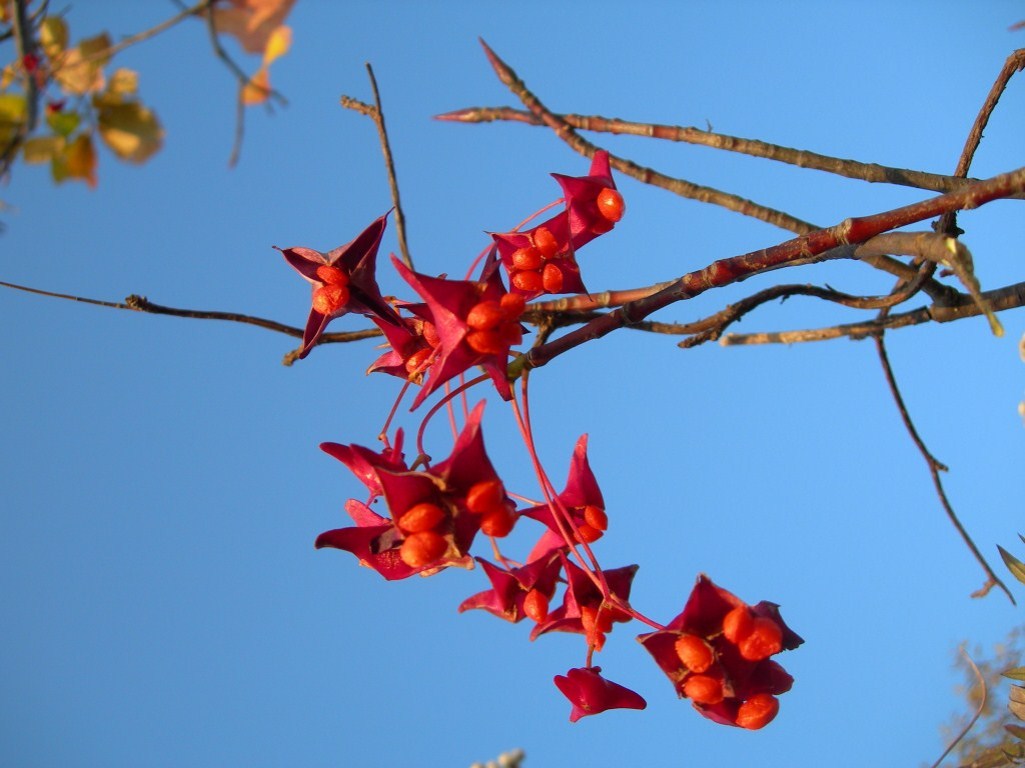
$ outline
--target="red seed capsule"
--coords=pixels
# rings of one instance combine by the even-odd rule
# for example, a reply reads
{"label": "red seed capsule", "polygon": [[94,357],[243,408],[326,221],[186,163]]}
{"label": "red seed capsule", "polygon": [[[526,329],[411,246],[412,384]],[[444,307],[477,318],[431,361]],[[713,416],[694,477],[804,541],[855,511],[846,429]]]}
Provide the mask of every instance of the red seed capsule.
{"label": "red seed capsule", "polygon": [[782,630],[777,623],[770,619],[763,617],[755,617],[753,621],[750,633],[739,642],[738,646],[741,656],[750,661],[760,661],[780,652],[782,648]]}
{"label": "red seed capsule", "polygon": [[604,510],[594,505],[586,505],[583,510],[584,520],[586,524],[600,531],[605,531],[608,527],[608,517]]}
{"label": "red seed capsule", "polygon": [[476,304],[470,311],[467,316],[467,325],[476,330],[494,330],[505,318],[501,305],[498,301],[488,300]]}
{"label": "red seed capsule", "polygon": [[484,514],[504,507],[505,497],[505,491],[502,482],[497,479],[482,481],[473,485],[467,494],[466,505],[469,511],[475,514]]}
{"label": "red seed capsule", "polygon": [[407,533],[419,533],[433,529],[446,518],[446,512],[439,506],[429,502],[424,502],[415,505],[402,514],[397,523],[398,527]]}
{"label": "red seed capsule", "polygon": [[735,723],[740,727],[753,730],[762,728],[774,719],[779,712],[779,700],[767,693],[759,693],[753,695],[739,706]]}
{"label": "red seed capsule", "polygon": [[530,271],[539,269],[542,263],[542,252],[537,248],[530,246],[515,250],[510,257],[512,267],[516,270],[526,270]]}
{"label": "red seed capsule", "polygon": [[314,290],[312,297],[312,306],[315,311],[323,315],[331,315],[339,311],[349,300],[349,289],[343,285],[326,284]]}
{"label": "red seed capsule", "polygon": [[542,592],[535,588],[530,590],[524,598],[523,607],[523,611],[526,616],[536,622],[540,623],[547,617],[548,613],[549,600]]}
{"label": "red seed capsule", "polygon": [[693,674],[684,681],[683,694],[699,705],[711,706],[720,703],[724,697],[723,689],[721,681],[712,676],[700,674]]}
{"label": "red seed capsule", "polygon": [[532,237],[534,246],[540,253],[544,259],[550,259],[558,253],[559,249],[559,244],[556,238],[547,227],[541,226],[535,230]]}
{"label": "red seed capsule", "polygon": [[412,534],[403,541],[399,553],[401,560],[409,566],[415,568],[423,567],[438,560],[445,552],[447,548],[447,542],[441,535],[433,531],[424,531]]}
{"label": "red seed capsule", "polygon": [[625,203],[623,197],[617,190],[610,188],[605,188],[598,194],[596,202],[599,212],[603,218],[613,223],[619,222],[623,217],[625,210]]}
{"label": "red seed capsule", "polygon": [[679,659],[689,671],[696,673],[704,673],[711,667],[714,661],[714,654],[710,646],[701,638],[694,635],[684,634],[679,637],[674,646]]}
{"label": "red seed capsule", "polygon": [[738,606],[727,613],[723,620],[723,634],[730,643],[738,644],[751,633],[753,625],[753,619],[747,606]]}
{"label": "red seed capsule", "polygon": [[542,286],[546,292],[556,294],[562,292],[564,283],[564,277],[561,269],[555,263],[546,263],[541,274],[542,278]]}
{"label": "red seed capsule", "polygon": [[348,285],[350,281],[348,274],[336,267],[329,265],[321,265],[316,270],[316,277],[322,282],[326,284],[339,285]]}

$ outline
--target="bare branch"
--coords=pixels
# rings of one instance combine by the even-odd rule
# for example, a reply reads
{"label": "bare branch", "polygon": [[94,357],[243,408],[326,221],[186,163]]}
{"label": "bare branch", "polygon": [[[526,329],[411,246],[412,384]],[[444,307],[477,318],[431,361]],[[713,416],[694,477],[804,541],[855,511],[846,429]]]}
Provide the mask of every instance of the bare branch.
{"label": "bare branch", "polygon": [[381,144],[381,149],[385,163],[395,212],[395,219],[399,248],[404,263],[412,270],[413,264],[407,242],[405,218],[401,204],[399,191],[393,158],[386,128],[384,115],[377,84],[371,65],[367,62],[366,66],[375,103],[372,116],[377,127]]}
{"label": "bare branch", "polygon": [[[696,128],[627,121],[613,118],[572,114],[555,114],[557,118],[577,130],[633,135],[698,145],[775,161],[873,183],[885,183],[942,192],[956,191],[975,181],[961,178],[834,157],[760,141],[721,134]],[[475,107],[453,111],[435,117],[440,120],[468,123],[500,121],[520,122],[536,126],[544,126],[545,122],[530,112],[508,107]]]}
{"label": "bare branch", "polygon": [[[783,212],[759,204],[747,199],[712,188],[698,185],[685,180],[672,178],[610,153],[609,157],[611,166],[621,172],[648,184],[660,187],[686,198],[723,207],[729,210],[749,216],[798,234],[805,234],[814,230],[814,225]],[[500,80],[511,90],[538,119],[555,131],[556,135],[581,155],[592,157],[598,148],[583,138],[568,124],[546,108],[507,64],[498,57],[482,40],[481,43]]]}
{"label": "bare branch", "polygon": [[909,434],[925,461],[933,481],[936,492],[948,518],[987,576],[987,582],[971,596],[976,597],[985,596],[995,585],[1004,592],[1012,604],[1016,604],[1015,599],[1006,586],[995,573],[963,526],[947,498],[939,473],[949,469],[931,454],[918,432],[911,418],[897,384],[886,349],[882,332],[873,336],[879,358],[894,401]]}

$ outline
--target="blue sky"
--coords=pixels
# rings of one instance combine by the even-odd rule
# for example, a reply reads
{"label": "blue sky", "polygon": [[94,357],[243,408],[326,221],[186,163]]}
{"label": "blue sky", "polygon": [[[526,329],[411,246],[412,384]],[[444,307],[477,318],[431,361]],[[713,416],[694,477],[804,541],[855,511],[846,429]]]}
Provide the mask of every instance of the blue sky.
{"label": "blue sky", "polygon": [[[623,331],[573,351],[533,375],[532,406],[541,456],[560,485],[576,438],[585,432],[612,523],[597,552],[608,568],[638,562],[635,605],[664,622],[678,613],[699,571],[751,602],[774,600],[807,644],[780,659],[797,680],[774,724],[757,734],[719,727],[693,713],[631,637],[644,628],[618,627],[599,659],[607,674],[648,699],[646,712],[613,712],[572,725],[552,677],[584,662],[577,636],[527,638],[528,629],[455,607],[486,584],[479,570],[387,584],[344,552],[312,550],[317,533],[346,523],[342,505],[362,487],[316,445],[325,440],[371,445],[398,390],[393,379],[362,374],[377,353],[369,343],[321,348],[290,369],[279,364],[292,339],[247,326],[137,315],[5,291],[0,296],[2,387],[0,590],[0,763],[15,766],[461,766],[522,746],[529,766],[610,765],[921,765],[943,751],[939,726],[961,709],[952,662],[958,643],[992,645],[1022,620],[1002,596],[968,599],[984,578],[941,512],[922,461],[904,432],[869,343],[844,342],[786,347],[676,349],[672,339]],[[210,52],[201,23],[185,24],[122,55],[167,129],[165,150],[142,168],[101,157],[99,189],[51,186],[45,169],[18,167],[0,195],[10,207],[0,239],[0,280],[116,301],[134,292],[164,305],[243,312],[301,325],[310,294],[271,246],[329,249],[347,241],[391,205],[373,125],[337,106],[340,93],[370,100],[363,62],[374,63],[388,118],[416,266],[424,272],[462,272],[495,230],[507,230],[558,193],[548,173],[584,174],[587,163],[542,129],[500,124],[469,126],[432,122],[431,115],[466,106],[513,103],[489,69],[476,40],[482,35],[553,109],[702,127],[861,160],[948,173],[1002,62],[1025,36],[1007,29],[1025,16],[1022,3],[641,3],[336,3],[300,0],[293,14],[294,48],[271,72],[290,105],[271,116],[250,110],[240,166],[229,171],[235,82]],[[1015,407],[1025,394],[1025,371],[1016,349],[1025,316],[1012,311],[998,340],[981,319],[891,333],[889,351],[920,431],[949,467],[948,494],[984,552],[1014,545],[1023,529],[1020,481],[1025,433]],[[788,239],[787,232],[620,178],[628,217],[583,252],[586,283],[595,290],[649,285],[728,256]],[[601,135],[598,142],[645,165],[743,195],[825,225],[922,199],[927,193],[847,181],[696,147]],[[959,218],[984,287],[1020,281],[1021,201],[1002,201]],[[694,320],[779,279],[881,294],[892,282],[854,263],[762,277],[662,311],[657,320]],[[971,173],[982,178],[1021,166],[1025,80],[1013,80],[990,124]],[[71,8],[72,35],[134,33],[171,15],[173,4],[110,1]],[[507,407],[490,396],[484,429],[489,452],[509,486],[537,495]],[[846,322],[857,313],[796,298],[749,315],[740,330],[777,330]],[[440,455],[448,449],[440,423],[427,432]],[[403,291],[397,277],[382,275],[385,293]],[[398,249],[391,229],[381,251]]]}

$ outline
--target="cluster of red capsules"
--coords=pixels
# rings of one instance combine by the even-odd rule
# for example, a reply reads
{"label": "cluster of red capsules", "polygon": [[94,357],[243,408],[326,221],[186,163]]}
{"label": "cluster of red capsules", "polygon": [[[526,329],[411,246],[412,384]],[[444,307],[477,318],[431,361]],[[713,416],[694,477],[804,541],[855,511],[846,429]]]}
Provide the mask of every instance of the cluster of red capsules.
{"label": "cluster of red capsules", "polygon": [[[592,659],[616,624],[638,619],[656,630],[638,637],[682,697],[688,698],[699,712],[717,722],[753,729],[765,726],[778,712],[777,696],[789,689],[793,680],[771,657],[802,642],[784,623],[773,603],[749,606],[701,575],[681,614],[664,626],[638,613],[630,603],[630,588],[638,566],[602,569],[590,548],[609,528],[607,508],[587,458],[586,435],[577,441],[564,490],[556,493],[533,451],[529,425],[515,409],[546,500],[518,510],[485,451],[481,425],[484,402],[471,410],[446,459],[432,463],[419,444],[416,461],[406,463],[401,429],[379,452],[356,444],[323,443],[322,449],[345,464],[368,489],[368,500],[349,499],[345,508],[355,524],[320,534],[315,546],[346,550],[388,580],[433,574],[450,566],[470,568],[479,562],[492,587],[465,599],[459,610],[482,609],[510,622],[533,621],[532,639],[553,631],[580,633],[586,640],[586,664],[554,679],[556,686],[572,702],[571,720],[614,708],[645,708],[645,700],[632,690],[604,678]],[[419,388],[412,409],[457,378],[462,382],[441,401],[489,379],[502,399],[513,400],[508,364],[526,329],[520,324],[528,302],[544,294],[586,293],[575,254],[583,245],[614,228],[626,208],[611,176],[607,152],[597,152],[586,177],[554,175],[562,189],[564,205],[554,216],[528,230],[495,234],[478,279],[455,280],[418,273],[392,256],[393,267],[418,295],[418,302],[387,301],[376,282],[376,258],[388,214],[376,220],[351,242],[327,253],[301,247],[282,249],[285,259],[313,288],[300,359],[316,345],[329,322],[351,312],[369,317],[380,327],[389,348],[368,369],[393,375]],[[544,529],[522,565],[501,554],[498,565],[469,553],[478,533],[490,538],[493,551],[524,517],[541,523]],[[383,498],[390,516],[378,515],[369,505]],[[484,373],[467,382],[472,368]],[[561,587],[561,604],[551,606]]]}

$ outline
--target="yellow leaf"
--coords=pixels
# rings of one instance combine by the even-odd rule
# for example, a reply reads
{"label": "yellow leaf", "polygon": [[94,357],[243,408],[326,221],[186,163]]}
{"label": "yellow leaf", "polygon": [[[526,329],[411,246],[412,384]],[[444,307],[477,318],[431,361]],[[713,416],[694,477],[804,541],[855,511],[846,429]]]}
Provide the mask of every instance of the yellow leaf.
{"label": "yellow leaf", "polygon": [[100,104],[98,117],[100,136],[107,145],[119,158],[135,163],[143,163],[161,148],[164,134],[163,130],[156,116],[152,111],[136,102],[120,104]]}
{"label": "yellow leaf", "polygon": [[52,61],[56,60],[66,51],[68,40],[68,27],[62,18],[58,16],[47,16],[43,21],[40,28],[40,43],[47,57]]}
{"label": "yellow leaf", "polygon": [[241,97],[243,104],[248,106],[260,104],[265,102],[269,96],[270,88],[268,74],[266,64],[259,69],[245,85],[242,89]]}
{"label": "yellow leaf", "polygon": [[107,93],[121,98],[136,95],[138,88],[138,75],[135,71],[124,68],[120,68],[113,72],[107,86]]}
{"label": "yellow leaf", "polygon": [[64,152],[52,158],[51,169],[54,180],[59,183],[69,179],[82,179],[93,189],[96,185],[96,158],[95,151],[91,138],[88,134],[80,134],[75,140],[65,147]]}
{"label": "yellow leaf", "polygon": [[107,64],[110,57],[108,52],[112,44],[108,34],[105,32],[98,35],[81,41],[78,47],[84,57],[91,61],[96,62],[101,68]]}
{"label": "yellow leaf", "polygon": [[97,51],[105,50],[110,45],[99,46],[84,40],[81,45],[65,52],[59,61],[54,62],[54,77],[65,92],[75,95],[83,95],[101,90],[104,84],[103,69],[103,56],[95,57]]}
{"label": "yellow leaf", "polygon": [[264,53],[263,61],[265,65],[271,64],[274,60],[287,53],[290,47],[292,39],[291,29],[287,26],[281,25],[272,32],[268,40]]}
{"label": "yellow leaf", "polygon": [[16,75],[13,65],[9,64],[0,69],[0,91],[5,91],[15,79]]}
{"label": "yellow leaf", "polygon": [[53,161],[54,157],[63,152],[65,147],[65,140],[59,136],[47,136],[45,137],[34,137],[25,141],[22,147],[23,158],[26,163],[35,164]]}

